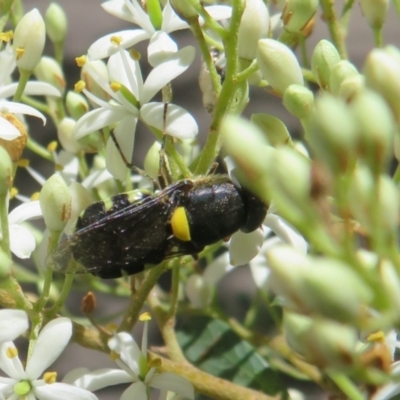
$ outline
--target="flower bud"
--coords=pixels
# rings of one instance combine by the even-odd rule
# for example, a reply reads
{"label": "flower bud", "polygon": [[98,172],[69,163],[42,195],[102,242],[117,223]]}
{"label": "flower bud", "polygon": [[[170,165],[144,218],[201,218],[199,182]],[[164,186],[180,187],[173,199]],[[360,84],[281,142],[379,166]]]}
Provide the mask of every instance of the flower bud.
{"label": "flower bud", "polygon": [[68,92],[66,96],[66,107],[69,114],[76,121],[86,113],[89,109],[89,105],[85,97],[82,95],[73,91],[68,91]]}
{"label": "flower bud", "polygon": [[305,357],[307,361],[312,363],[322,368],[334,367],[339,368],[347,367],[351,364],[351,360],[356,356],[357,331],[353,328],[324,319],[312,320],[311,318],[291,313],[285,312],[283,322],[283,326],[284,332],[289,344],[297,351]]}
{"label": "flower bud", "polygon": [[310,129],[308,132],[308,141],[319,159],[329,167],[335,173],[345,171],[354,162],[356,146],[358,142],[358,131],[354,117],[343,100],[334,97],[328,94],[325,94],[316,99],[315,110],[311,118]]}
{"label": "flower bud", "polygon": [[353,64],[346,60],[341,60],[334,65],[331,69],[329,80],[329,88],[331,93],[335,95],[338,94],[340,86],[344,80],[359,75],[357,69]]}
{"label": "flower bud", "polygon": [[64,74],[59,64],[56,60],[52,58],[47,56],[43,56],[35,69],[35,74],[38,80],[49,83],[54,86],[59,90],[62,95],[65,89],[66,84]]}
{"label": "flower bud", "polygon": [[12,162],[8,153],[4,148],[5,147],[0,146],[0,196],[5,196],[11,188],[13,184],[13,169]]}
{"label": "flower bud", "polygon": [[339,97],[343,99],[347,102],[351,102],[354,97],[360,93],[365,89],[365,79],[363,75],[358,74],[345,79],[341,82],[337,93]]}
{"label": "flower bud", "polygon": [[308,117],[314,108],[314,96],[311,90],[301,85],[294,84],[289,86],[285,92],[283,98],[283,103],[286,108],[291,114],[300,119],[303,119]]}
{"label": "flower bud", "polygon": [[198,16],[197,12],[188,0],[171,0],[171,5],[178,16],[180,16],[182,19],[187,20]]}
{"label": "flower bud", "polygon": [[30,72],[34,70],[39,62],[42,55],[45,43],[45,24],[41,16],[39,11],[35,8],[24,16],[20,21],[17,26],[14,33],[13,48],[14,54],[16,58],[16,63],[19,69]]}
{"label": "flower bud", "polygon": [[64,11],[60,5],[56,3],[51,3],[46,11],[45,18],[47,33],[50,39],[54,43],[63,43],[65,39],[67,32],[67,19]]}
{"label": "flower bud", "polygon": [[382,284],[383,288],[382,292],[385,293],[388,300],[388,303],[393,313],[395,319],[395,323],[398,323],[399,321],[398,311],[400,306],[400,280],[396,269],[392,263],[387,259],[383,259],[379,266],[379,271]]}
{"label": "flower bud", "polygon": [[[109,96],[98,83],[96,79],[88,71],[88,69],[92,69],[98,77],[104,81],[109,81],[109,77],[107,67],[103,61],[99,60],[93,61],[87,61],[83,66],[81,70],[81,78],[85,83],[86,87],[92,94],[101,99],[107,101],[109,100]],[[92,105],[97,106],[98,105]]]}
{"label": "flower bud", "polygon": [[350,105],[350,110],[355,118],[359,133],[358,151],[368,165],[370,165],[373,171],[377,172],[385,171],[389,164],[393,155],[392,146],[395,127],[394,121],[388,105],[379,95],[371,91],[365,90],[353,99]]}
{"label": "flower bud", "polygon": [[223,119],[220,128],[221,134],[225,151],[234,161],[236,165],[235,174],[240,183],[259,196],[261,200],[268,202],[267,195],[268,195],[267,182],[267,165],[273,153],[273,148],[269,147],[266,139],[262,132],[254,125],[236,116],[228,116]]}
{"label": "flower bud", "polygon": [[257,57],[257,61],[260,69],[263,76],[278,94],[282,95],[291,84],[295,84],[304,85],[304,82],[301,69],[295,55],[290,48],[274,39],[262,39],[258,41]]}
{"label": "flower bud", "polygon": [[159,176],[159,168],[160,154],[161,144],[157,141],[156,140],[150,148],[145,157],[144,164],[144,169],[147,174],[154,179],[157,179]]}
{"label": "flower bud", "polygon": [[271,146],[276,147],[280,145],[285,145],[292,144],[292,140],[290,134],[288,130],[282,121],[278,118],[274,116],[266,114],[259,113],[251,115],[251,122],[258,126],[264,134]]}
{"label": "flower bud", "polygon": [[53,174],[44,184],[41,191],[39,200],[45,223],[48,229],[52,231],[62,231],[70,218],[71,214],[71,195],[62,177],[58,174]]}
{"label": "flower bud", "polygon": [[384,49],[375,49],[371,51],[366,60],[364,67],[364,74],[366,78],[366,85],[381,94],[390,106],[398,124],[400,121],[400,102],[397,100],[400,92],[400,76],[398,72],[400,69],[400,57],[397,49],[387,47]]}
{"label": "flower bud", "polygon": [[383,24],[384,24],[389,6],[390,0],[360,0],[361,8],[364,16],[367,20],[370,27],[374,29],[378,29],[382,28]]}
{"label": "flower bud", "polygon": [[284,9],[282,13],[282,19],[286,30],[293,33],[301,33],[303,30],[314,16],[317,10],[319,4],[318,0],[288,0],[285,5]]}
{"label": "flower bud", "polygon": [[256,56],[258,40],[267,37],[269,29],[269,14],[268,9],[263,0],[246,0],[245,7],[240,24],[238,34],[238,51],[239,57],[249,60],[253,60]]}
{"label": "flower bud", "polygon": [[311,62],[311,66],[312,72],[319,85],[321,89],[327,90],[329,86],[330,78],[331,71],[335,64],[340,61],[340,56],[337,50],[334,45],[330,42],[324,39],[319,42],[316,46],[312,55]]}
{"label": "flower bud", "polygon": [[186,283],[185,289],[186,295],[193,307],[201,309],[205,309],[209,304],[210,299],[211,301],[210,290],[206,284],[202,276],[196,274],[192,274],[188,279]]}
{"label": "flower bud", "polygon": [[57,128],[57,132],[58,138],[63,148],[68,152],[75,154],[81,149],[79,142],[75,139],[72,133],[76,122],[74,119],[66,117],[59,124]]}

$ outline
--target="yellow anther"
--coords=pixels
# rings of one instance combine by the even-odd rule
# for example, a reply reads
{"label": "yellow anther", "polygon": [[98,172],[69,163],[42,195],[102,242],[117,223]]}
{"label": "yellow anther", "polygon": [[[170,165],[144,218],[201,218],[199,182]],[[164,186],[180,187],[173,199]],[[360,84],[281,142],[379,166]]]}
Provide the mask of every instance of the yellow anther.
{"label": "yellow anther", "polygon": [[117,324],[113,323],[110,323],[106,325],[106,330],[110,332],[116,332],[117,328],[118,328]]}
{"label": "yellow anther", "polygon": [[160,358],[156,358],[152,360],[148,363],[148,367],[150,368],[155,367],[153,368],[157,368],[161,367],[162,363],[162,360]]}
{"label": "yellow anther", "polygon": [[60,172],[64,170],[64,166],[58,163],[55,163],[55,171],[56,171]]}
{"label": "yellow anther", "polygon": [[78,81],[74,86],[74,90],[76,93],[80,93],[84,88],[85,90],[86,85],[84,81],[82,80]]}
{"label": "yellow anther", "polygon": [[16,347],[8,347],[6,350],[6,356],[11,359],[17,357],[18,355],[18,351]]}
{"label": "yellow anther", "polygon": [[30,164],[30,160],[28,159],[19,159],[17,162],[18,167],[23,168],[25,168],[29,166]]}
{"label": "yellow anther", "polygon": [[110,40],[113,45],[118,46],[123,42],[123,38],[120,36],[111,36]]}
{"label": "yellow anther", "polygon": [[10,199],[12,199],[16,197],[16,196],[19,192],[17,188],[16,187],[12,187],[10,190],[10,195],[9,193]]}
{"label": "yellow anther", "polygon": [[0,32],[0,41],[7,42],[8,42],[12,39],[14,34],[12,30],[11,30],[4,32]]}
{"label": "yellow anther", "polygon": [[74,58],[76,59],[75,60],[78,66],[81,67],[87,62],[87,56],[83,55],[79,57]]}
{"label": "yellow anther", "polygon": [[145,312],[143,313],[139,316],[139,320],[142,322],[149,321],[151,320],[151,316],[149,312]]}
{"label": "yellow anther", "polygon": [[110,84],[110,87],[113,92],[118,92],[121,88],[121,84],[117,82],[114,82]]}
{"label": "yellow anther", "polygon": [[51,384],[56,382],[57,378],[57,372],[47,372],[43,374],[43,379],[47,384]]}
{"label": "yellow anther", "polygon": [[39,200],[40,194],[40,192],[36,192],[32,194],[30,198],[31,201]]}
{"label": "yellow anther", "polygon": [[58,146],[58,142],[57,141],[54,141],[50,142],[47,146],[47,150],[50,152],[55,152]]}
{"label": "yellow anther", "polygon": [[120,357],[120,355],[114,351],[112,350],[111,349],[110,356],[111,360],[114,361],[118,360]]}
{"label": "yellow anther", "polygon": [[138,61],[141,59],[141,53],[136,50],[132,48],[132,49],[129,50],[129,54],[132,59]]}
{"label": "yellow anther", "polygon": [[378,342],[383,343],[385,340],[385,335],[383,331],[378,331],[373,333],[369,335],[368,334],[367,341],[372,342]]}
{"label": "yellow anther", "polygon": [[178,239],[186,242],[191,240],[190,228],[188,219],[186,211],[184,207],[177,207],[174,211],[170,221],[172,229],[174,236]]}
{"label": "yellow anther", "polygon": [[17,48],[16,51],[16,59],[18,60],[22,57],[25,52],[25,49],[23,48]]}

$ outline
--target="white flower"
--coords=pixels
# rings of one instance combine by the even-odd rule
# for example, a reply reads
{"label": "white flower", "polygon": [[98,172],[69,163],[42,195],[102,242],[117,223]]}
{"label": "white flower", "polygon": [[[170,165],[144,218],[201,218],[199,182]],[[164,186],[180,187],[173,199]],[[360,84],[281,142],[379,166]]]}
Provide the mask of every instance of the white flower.
{"label": "white flower", "polygon": [[0,312],[0,343],[10,341],[15,339],[24,332],[28,329],[29,325],[28,318],[26,312],[22,310],[2,309]]}
{"label": "white flower", "polygon": [[142,340],[142,348],[140,349],[132,336],[125,332],[117,333],[114,337],[109,340],[108,344],[117,363],[121,370],[107,369],[103,369],[82,375],[83,369],[72,371],[64,380],[89,390],[94,391],[112,385],[124,383],[133,383],[122,393],[121,400],[149,400],[148,394],[149,388],[159,389],[160,393],[160,399],[166,400],[168,391],[172,391],[185,398],[194,399],[194,392],[193,387],[190,382],[180,376],[170,372],[158,373],[155,368],[148,363],[147,356],[147,321],[145,323]]}
{"label": "white flower", "polygon": [[[13,96],[17,90],[18,83],[9,83],[10,77],[16,66],[15,60],[10,46],[6,46],[4,50],[0,52],[0,127],[0,138],[7,140],[13,140],[21,135],[17,128],[4,118],[1,115],[3,113],[24,114],[34,116],[40,118],[45,125],[46,120],[45,116],[34,108],[27,105],[6,100],[9,97]],[[60,92],[55,88],[49,84],[43,82],[33,81],[28,81],[25,87],[24,94],[29,95],[60,96]]]}
{"label": "white flower", "polygon": [[[143,9],[137,0],[110,0],[103,3],[102,6],[108,13],[139,26],[142,29],[128,30],[122,31],[107,35],[99,39],[91,45],[88,51],[88,55],[91,60],[106,58],[118,51],[118,49],[113,42],[112,37],[118,37],[122,39],[121,45],[124,49],[129,48],[146,39],[150,39],[150,43],[148,49],[148,58],[149,62],[153,67],[157,65],[171,54],[177,51],[177,44],[170,38],[168,34],[174,31],[189,28],[188,24],[179,18],[174,11],[168,0],[162,12],[162,23],[160,29],[155,28],[152,23],[149,16]],[[217,20],[226,19],[230,18],[231,12],[231,8],[226,6],[210,6],[205,8],[212,17]]]}
{"label": "white flower", "polygon": [[70,399],[79,400],[94,400],[98,398],[88,391],[68,384],[55,382],[56,376],[56,372],[47,372],[43,374],[43,378],[39,380],[39,376],[57,359],[68,343],[72,334],[72,324],[70,320],[66,318],[57,318],[46,325],[40,333],[25,367],[18,357],[18,351],[11,340],[0,345],[0,369],[9,376],[7,377],[0,377],[0,398],[14,400],[47,400],[51,399],[66,400]]}
{"label": "white flower", "polygon": [[34,219],[43,216],[40,208],[39,201],[30,201],[20,205],[11,211],[8,217],[10,241],[10,250],[18,257],[22,259],[29,258],[36,246],[36,242],[32,233],[29,229],[21,224],[23,222],[30,219]]}
{"label": "white flower", "polygon": [[[194,57],[194,47],[188,46],[178,51],[151,71],[144,84],[139,63],[131,58],[126,51],[122,50],[110,57],[108,64],[109,82],[104,81],[92,68],[86,70],[112,99],[109,103],[84,90],[85,94],[93,104],[97,104],[100,107],[89,112],[77,121],[74,130],[75,139],[79,139],[90,133],[110,125],[117,124],[113,132],[127,160],[131,160],[132,156],[136,124],[139,117],[146,125],[162,131],[164,122],[163,117],[164,104],[160,102],[149,102],[152,97],[167,84],[186,70],[192,62]],[[191,115],[182,108],[169,103],[166,118],[166,134],[182,139],[194,137],[198,131],[196,122]],[[127,175],[127,169],[111,137],[107,143],[106,154],[106,166],[115,178],[123,180]],[[110,84],[121,88],[121,90],[114,91],[110,88]]]}

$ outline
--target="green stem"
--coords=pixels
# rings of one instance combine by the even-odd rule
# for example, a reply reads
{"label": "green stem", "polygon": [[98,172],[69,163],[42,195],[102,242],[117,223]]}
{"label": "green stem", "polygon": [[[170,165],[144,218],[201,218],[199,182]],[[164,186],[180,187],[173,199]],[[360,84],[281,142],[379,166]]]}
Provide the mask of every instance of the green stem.
{"label": "green stem", "polygon": [[54,52],[56,61],[58,62],[60,66],[62,66],[64,54],[63,51],[63,47],[64,43],[62,42],[58,42],[60,43],[54,43]]}
{"label": "green stem", "polygon": [[340,19],[340,24],[341,22],[342,27],[347,27],[348,22],[350,18],[351,10],[353,6],[354,2],[354,0],[347,0],[343,8]]}
{"label": "green stem", "polygon": [[175,260],[174,266],[172,269],[172,286],[171,290],[172,294],[171,296],[170,307],[169,309],[167,318],[173,318],[176,314],[179,297],[180,277],[180,262],[179,258]]}
{"label": "green stem", "polygon": [[20,70],[20,76],[16,92],[15,93],[13,99],[14,102],[20,102],[27,83],[30,77],[32,72],[30,71]]}
{"label": "green stem", "polygon": [[364,400],[364,397],[357,387],[354,384],[346,375],[339,373],[333,372],[329,372],[328,375],[332,380],[338,387],[346,396],[349,400]]}
{"label": "green stem", "polygon": [[400,16],[400,0],[393,0],[393,3],[395,8],[399,18]]}
{"label": "green stem", "polygon": [[46,148],[42,146],[34,140],[32,138],[28,137],[28,139],[26,147],[33,152],[43,158],[51,162],[55,162],[54,161],[52,154]]}
{"label": "green stem", "polygon": [[344,39],[345,35],[344,36],[343,28],[339,22],[334,8],[334,0],[321,0],[321,6],[323,10],[323,18],[326,22],[328,26],[332,40],[340,55],[342,59],[347,59],[347,51],[345,45]]}
{"label": "green stem", "polygon": [[9,226],[8,221],[8,193],[5,194],[0,196],[0,216],[1,232],[2,236],[1,241],[1,248],[5,254],[9,257],[11,257],[10,246]]}
{"label": "green stem", "polygon": [[253,60],[249,66],[237,74],[236,77],[237,81],[240,82],[246,79],[254,73],[258,71],[259,69],[259,68],[258,64],[256,60],[257,59]]}
{"label": "green stem", "polygon": [[74,274],[66,274],[65,277],[64,283],[60,294],[59,297],[52,307],[49,312],[49,315],[50,319],[54,318],[58,312],[64,305],[70,291],[74,278]]}
{"label": "green stem", "polygon": [[380,28],[375,28],[377,29],[373,29],[374,36],[375,42],[375,46],[378,48],[382,48],[383,46],[383,40],[382,29]]}
{"label": "green stem", "polygon": [[396,184],[400,183],[400,164],[398,164],[395,172],[393,178],[393,182]]}

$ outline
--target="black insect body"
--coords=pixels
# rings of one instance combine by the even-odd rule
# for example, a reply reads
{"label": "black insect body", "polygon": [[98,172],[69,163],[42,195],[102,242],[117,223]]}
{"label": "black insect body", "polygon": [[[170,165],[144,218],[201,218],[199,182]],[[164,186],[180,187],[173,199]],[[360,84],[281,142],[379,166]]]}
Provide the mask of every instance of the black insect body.
{"label": "black insect body", "polygon": [[227,238],[240,229],[245,232],[250,232],[258,228],[265,218],[266,206],[247,190],[236,186],[224,175],[213,175],[191,180],[181,180],[152,195],[145,194],[140,197],[130,198],[129,194],[120,194],[105,202],[94,203],[83,212],[77,222],[75,233],[61,243],[55,252],[49,256],[53,268],[67,272],[72,265],[78,263],[78,271],[75,265],[72,272],[89,272],[102,278],[116,278],[126,274],[130,275],[143,271],[146,264],[158,264],[168,258],[183,255],[195,255],[203,250],[206,246]]}

